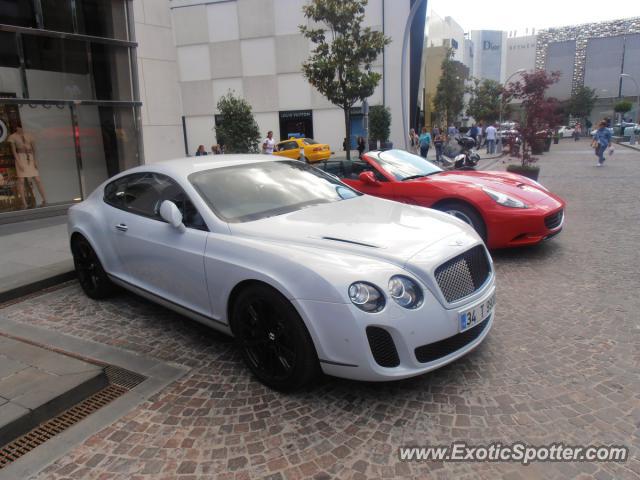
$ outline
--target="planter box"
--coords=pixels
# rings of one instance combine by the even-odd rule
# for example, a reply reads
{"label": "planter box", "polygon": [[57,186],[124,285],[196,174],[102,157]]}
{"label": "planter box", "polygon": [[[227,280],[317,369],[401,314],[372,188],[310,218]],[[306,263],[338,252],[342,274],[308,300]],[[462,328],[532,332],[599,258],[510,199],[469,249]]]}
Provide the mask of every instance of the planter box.
{"label": "planter box", "polygon": [[539,176],[540,168],[538,167],[522,167],[522,165],[507,165],[507,171],[513,173],[519,174],[526,177],[537,181]]}
{"label": "planter box", "polygon": [[369,151],[375,151],[378,149],[377,140],[369,140]]}
{"label": "planter box", "polygon": [[380,149],[381,151],[393,149],[393,143],[391,142],[381,142]]}
{"label": "planter box", "polygon": [[534,155],[538,155],[543,154],[545,147],[545,139],[536,139],[534,143],[531,146],[531,153]]}

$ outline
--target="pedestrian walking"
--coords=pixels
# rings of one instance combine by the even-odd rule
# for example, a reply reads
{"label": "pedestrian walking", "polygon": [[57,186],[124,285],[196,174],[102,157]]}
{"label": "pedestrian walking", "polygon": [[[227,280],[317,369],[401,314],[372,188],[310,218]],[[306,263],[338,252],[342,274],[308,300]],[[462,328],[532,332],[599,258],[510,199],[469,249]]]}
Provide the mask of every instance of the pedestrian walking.
{"label": "pedestrian walking", "polygon": [[357,139],[357,148],[359,156],[359,159],[362,159],[362,156],[365,150],[365,141],[363,137],[361,136],[360,135]]}
{"label": "pedestrian walking", "polygon": [[585,136],[590,136],[591,134],[591,130],[593,125],[591,121],[588,118],[585,123],[586,128],[585,131]]}
{"label": "pedestrian walking", "polygon": [[195,156],[205,156],[208,154],[206,150],[205,149],[204,145],[199,145],[195,153]]}
{"label": "pedestrian walking", "polygon": [[432,139],[434,139],[439,135],[441,134],[441,130],[437,125],[432,128],[431,135]]}
{"label": "pedestrian walking", "polygon": [[610,131],[607,127],[606,120],[601,120],[598,125],[598,129],[596,131],[593,136],[592,146],[595,150],[595,154],[598,158],[597,167],[602,167],[605,161],[605,157],[604,154],[607,148],[610,144],[612,135]]}
{"label": "pedestrian walking", "polygon": [[275,141],[273,138],[273,133],[272,131],[268,131],[267,137],[263,140],[262,145],[262,150],[263,154],[265,154],[269,155],[273,154],[275,147]]}
{"label": "pedestrian walking", "polygon": [[497,136],[497,128],[493,125],[489,125],[486,129],[486,134],[485,132],[486,137],[487,153],[490,154],[495,154],[495,148]]}
{"label": "pedestrian walking", "polygon": [[436,162],[441,164],[442,160],[444,143],[444,139],[442,135],[438,134],[434,139],[433,143],[434,143],[435,150],[436,154]]}
{"label": "pedestrian walking", "polygon": [[422,132],[419,138],[420,156],[426,159],[427,157],[432,138],[426,127],[423,127]]}
{"label": "pedestrian walking", "polygon": [[415,154],[417,154],[419,150],[419,137],[416,133],[415,129],[411,128],[409,132],[408,138],[409,142],[409,152]]}
{"label": "pedestrian walking", "polygon": [[450,138],[452,138],[456,136],[459,133],[457,127],[456,129],[455,125],[451,124],[448,128],[447,133]]}
{"label": "pedestrian walking", "polygon": [[476,150],[479,150],[482,146],[484,142],[484,137],[485,131],[482,122],[480,122],[477,127],[478,128],[478,132],[477,137],[478,137],[477,146]]}
{"label": "pedestrian walking", "polygon": [[475,144],[477,145],[478,129],[477,125],[475,124],[473,124],[469,131],[469,136],[474,139]]}
{"label": "pedestrian walking", "polygon": [[574,141],[578,141],[582,133],[582,128],[580,123],[577,123],[574,127],[573,138],[574,136]]}

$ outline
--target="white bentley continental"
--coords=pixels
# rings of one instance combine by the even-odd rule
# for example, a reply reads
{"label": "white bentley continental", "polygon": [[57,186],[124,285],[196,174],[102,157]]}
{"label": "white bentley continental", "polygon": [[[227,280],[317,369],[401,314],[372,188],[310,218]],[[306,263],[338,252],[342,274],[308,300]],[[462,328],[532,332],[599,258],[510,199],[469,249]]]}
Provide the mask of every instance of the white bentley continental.
{"label": "white bentley continental", "polygon": [[452,362],[478,346],[488,334],[494,319],[495,294],[493,262],[481,239],[470,226],[452,216],[429,209],[363,195],[331,176],[302,162],[259,155],[228,155],[213,157],[188,158],[140,166],[121,173],[102,184],[85,200],[69,209],[68,222],[70,244],[80,285],[91,299],[104,299],[120,286],[234,337],[249,369],[264,384],[281,391],[293,390],[310,383],[320,371],[335,376],[368,381],[394,380],[419,375]]}

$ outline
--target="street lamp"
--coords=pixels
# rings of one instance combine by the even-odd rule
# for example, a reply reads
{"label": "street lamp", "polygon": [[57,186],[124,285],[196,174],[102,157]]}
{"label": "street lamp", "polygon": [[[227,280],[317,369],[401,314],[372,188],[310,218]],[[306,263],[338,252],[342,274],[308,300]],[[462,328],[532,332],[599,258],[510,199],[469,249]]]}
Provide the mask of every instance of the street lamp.
{"label": "street lamp", "polygon": [[[510,75],[506,80],[504,84],[505,88],[509,81],[509,80],[515,76],[526,72],[526,70],[524,69],[519,69]],[[501,96],[500,100],[499,119],[499,125],[500,127],[502,123],[503,107],[503,99],[504,93],[502,93]]]}
{"label": "street lamp", "polygon": [[633,76],[629,74],[623,73],[621,73],[620,76],[622,78],[627,78],[629,79],[635,84],[637,92],[637,97],[636,114],[638,119],[638,123],[640,123],[640,86]]}

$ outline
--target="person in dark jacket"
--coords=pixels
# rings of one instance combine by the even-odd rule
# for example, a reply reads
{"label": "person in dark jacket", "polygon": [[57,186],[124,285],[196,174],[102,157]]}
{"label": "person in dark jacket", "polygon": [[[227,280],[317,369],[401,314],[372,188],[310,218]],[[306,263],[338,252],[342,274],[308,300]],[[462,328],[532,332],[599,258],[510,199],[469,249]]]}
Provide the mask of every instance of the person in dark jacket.
{"label": "person in dark jacket", "polygon": [[204,145],[199,145],[197,151],[195,152],[195,156],[204,156],[208,154],[206,150],[205,149]]}
{"label": "person in dark jacket", "polygon": [[362,156],[365,150],[365,141],[363,137],[361,136],[360,135],[357,139],[357,148],[359,156],[359,159],[362,159]]}

